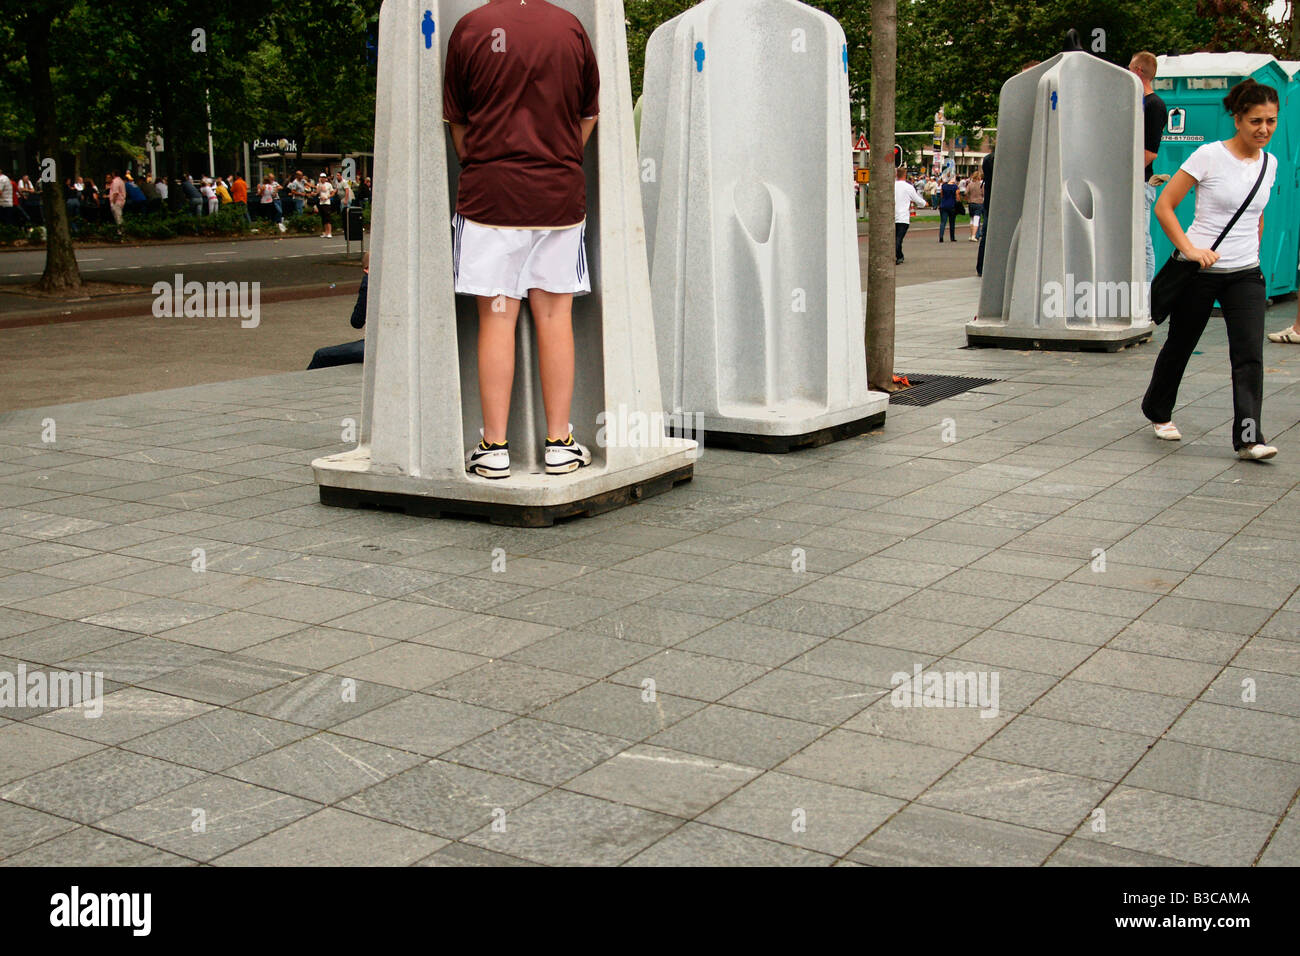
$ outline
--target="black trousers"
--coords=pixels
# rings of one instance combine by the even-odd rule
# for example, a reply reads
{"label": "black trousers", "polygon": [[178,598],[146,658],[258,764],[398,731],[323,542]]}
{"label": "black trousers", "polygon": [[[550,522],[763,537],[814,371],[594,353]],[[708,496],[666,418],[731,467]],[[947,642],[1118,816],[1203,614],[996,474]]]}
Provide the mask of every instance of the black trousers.
{"label": "black trousers", "polygon": [[900,261],[904,259],[902,248],[903,240],[910,226],[910,223],[899,223],[895,222],[895,250],[896,260]]}
{"label": "black trousers", "polygon": [[1142,404],[1142,411],[1149,420],[1158,423],[1170,421],[1186,366],[1204,330],[1216,298],[1222,307],[1228,338],[1233,392],[1234,418],[1232,438],[1234,449],[1265,441],[1260,422],[1262,408],[1263,370],[1262,356],[1265,325],[1265,280],[1259,268],[1233,273],[1199,272],[1194,277],[1170,314],[1168,337],[1157,358],[1150,383]]}
{"label": "black trousers", "polygon": [[317,349],[307,370],[364,362],[364,349],[365,339],[356,341]]}

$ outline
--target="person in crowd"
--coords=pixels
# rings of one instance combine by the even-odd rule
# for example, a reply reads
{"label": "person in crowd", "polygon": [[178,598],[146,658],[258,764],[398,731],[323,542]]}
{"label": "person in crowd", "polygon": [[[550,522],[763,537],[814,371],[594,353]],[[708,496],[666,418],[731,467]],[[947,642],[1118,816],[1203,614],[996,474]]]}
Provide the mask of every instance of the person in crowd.
{"label": "person in crowd", "polygon": [[[1172,420],[1179,385],[1216,301],[1220,304],[1227,332],[1233,396],[1232,445],[1241,459],[1262,460],[1276,456],[1278,450],[1264,441],[1261,419],[1263,390],[1263,346],[1266,298],[1260,255],[1264,211],[1276,178],[1277,160],[1265,148],[1276,130],[1279,111],[1278,92],[1249,78],[1233,87],[1223,101],[1237,131],[1230,140],[1209,142],[1195,150],[1169,182],[1155,204],[1156,218],[1181,257],[1200,266],[1179,296],[1169,317],[1168,337],[1155,362],[1151,380],[1141,406],[1158,439],[1179,440],[1182,436]],[[1194,220],[1185,233],[1175,211],[1192,187],[1196,189]],[[1231,220],[1240,208],[1244,210],[1235,223]],[[1223,235],[1216,249],[1209,248]]]}
{"label": "person in crowd", "polygon": [[0,165],[0,225],[7,226],[17,225],[17,218],[15,212],[15,203],[16,189],[14,181],[7,176],[4,168]]}
{"label": "person in crowd", "polygon": [[125,182],[115,169],[110,173],[107,193],[110,212],[116,224],[120,229],[127,197]]}
{"label": "person in crowd", "polygon": [[1149,283],[1155,275],[1155,256],[1151,233],[1151,211],[1156,199],[1153,163],[1157,157],[1167,118],[1167,107],[1161,97],[1154,92],[1153,81],[1156,76],[1158,61],[1154,55],[1146,51],[1140,51],[1133,56],[1127,68],[1141,80],[1143,92],[1143,146],[1141,150],[1145,204],[1143,227],[1145,242],[1146,279]]}
{"label": "person in crowd", "polygon": [[982,173],[978,168],[971,176],[968,181],[966,190],[970,217],[970,242],[978,242],[979,230],[983,215],[984,189]]}
{"label": "person in crowd", "polygon": [[[364,362],[364,338],[359,340],[335,346],[325,347],[316,350],[307,370]],[[366,317],[370,253],[366,252],[362,257],[363,275],[357,299],[351,317],[350,324],[355,329],[364,328]]]}
{"label": "person in crowd", "polygon": [[364,207],[370,205],[373,192],[372,182],[371,177],[366,176],[357,188],[355,192],[355,197]]}
{"label": "person in crowd", "polygon": [[233,204],[242,214],[246,222],[251,225],[251,218],[248,211],[247,202],[247,184],[240,173],[234,173],[231,178],[230,192]]}
{"label": "person in crowd", "polygon": [[65,204],[68,220],[73,233],[79,232],[79,223],[81,208],[81,193],[72,178],[67,178],[64,185],[65,191]]}
{"label": "person in crowd", "polygon": [[203,177],[199,187],[201,196],[203,200],[206,215],[212,215],[216,213],[218,205],[218,201],[213,182],[209,177]]}
{"label": "person in crowd", "polygon": [[332,228],[331,215],[333,207],[332,198],[334,194],[334,190],[326,173],[322,172],[319,176],[316,191],[318,211],[322,222],[321,238],[332,238]]}
{"label": "person in crowd", "polygon": [[194,182],[192,175],[186,174],[181,183],[182,192],[189,206],[191,214],[198,216],[202,215],[205,203],[204,198],[198,187]]}
{"label": "person in crowd", "polygon": [[218,177],[214,185],[214,191],[221,207],[229,205],[232,201],[228,186],[223,178]]}
{"label": "person in crowd", "polygon": [[951,240],[956,241],[955,233],[957,198],[958,190],[954,173],[950,172],[945,175],[940,188],[939,210],[940,214],[939,243],[943,243],[945,227],[948,230]]}
{"label": "person in crowd", "polygon": [[155,186],[159,199],[162,200],[165,209],[169,194],[168,179],[164,176],[160,176],[157,180]]}
{"label": "person in crowd", "polygon": [[102,208],[99,191],[92,177],[86,178],[83,183],[83,187],[80,194],[81,198],[81,204],[80,213],[82,218],[88,222],[97,223],[102,220]]}
{"label": "person in crowd", "polygon": [[[546,424],[545,473],[565,474],[592,463],[591,452],[575,440],[569,418],[576,372],[571,299],[592,290],[584,251],[586,190],[582,156],[598,115],[599,72],[587,33],[574,15],[552,4],[522,4],[504,0],[475,8],[460,18],[450,35],[445,62],[443,111],[461,167],[455,213],[454,289],[457,294],[476,296],[479,322],[477,352],[483,426],[482,440],[466,454],[466,471],[490,479],[510,476],[507,430],[515,367],[516,324],[522,298],[528,296],[536,335]],[[527,36],[528,40],[493,53],[493,36]]]}
{"label": "person in crowd", "polygon": [[296,216],[302,213],[306,202],[307,196],[311,189],[302,170],[297,170],[288,187],[293,210],[292,215]]}
{"label": "person in crowd", "polygon": [[907,180],[906,167],[900,167],[896,172],[894,188],[896,265],[904,263],[903,240],[910,226],[911,209],[914,205],[924,208],[926,204],[925,200]]}
{"label": "person in crowd", "polygon": [[984,191],[983,216],[979,235],[980,241],[977,254],[977,276],[982,276],[986,240],[990,215],[993,184],[994,158],[996,148],[992,147],[984,157],[981,164],[981,172]]}
{"label": "person in crowd", "polygon": [[352,203],[353,193],[351,184],[340,172],[336,172],[332,183],[335,193],[335,204],[342,215],[346,215],[346,209]]}
{"label": "person in crowd", "polygon": [[278,199],[280,187],[271,173],[267,173],[258,188],[258,192],[263,215],[276,225],[280,232],[285,232],[286,228],[283,223],[282,209]]}
{"label": "person in crowd", "polygon": [[127,198],[126,209],[134,215],[141,215],[147,210],[147,199],[143,191],[134,180],[124,180],[124,187]]}

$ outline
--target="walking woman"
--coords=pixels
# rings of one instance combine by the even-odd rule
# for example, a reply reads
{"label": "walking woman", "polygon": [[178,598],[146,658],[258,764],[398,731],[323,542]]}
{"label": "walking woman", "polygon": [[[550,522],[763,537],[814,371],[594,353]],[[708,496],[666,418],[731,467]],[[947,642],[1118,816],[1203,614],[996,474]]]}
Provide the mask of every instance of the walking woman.
{"label": "walking woman", "polygon": [[[1278,450],[1264,441],[1261,425],[1265,307],[1265,281],[1259,266],[1263,216],[1275,179],[1277,159],[1264,150],[1277,127],[1279,98],[1275,89],[1248,78],[1231,89],[1223,103],[1234,119],[1236,134],[1230,140],[1207,143],[1196,150],[1168,183],[1154,207],[1158,221],[1182,258],[1198,263],[1199,267],[1171,311],[1168,336],[1156,362],[1141,408],[1161,440],[1179,440],[1181,435],[1171,419],[1180,382],[1216,300],[1220,303],[1227,330],[1234,406],[1233,445],[1241,459],[1260,460],[1273,457]],[[1192,187],[1196,187],[1194,222],[1184,234],[1174,211]],[[1254,189],[1254,195],[1230,230],[1223,232]],[[1210,248],[1222,234],[1216,249]]]}

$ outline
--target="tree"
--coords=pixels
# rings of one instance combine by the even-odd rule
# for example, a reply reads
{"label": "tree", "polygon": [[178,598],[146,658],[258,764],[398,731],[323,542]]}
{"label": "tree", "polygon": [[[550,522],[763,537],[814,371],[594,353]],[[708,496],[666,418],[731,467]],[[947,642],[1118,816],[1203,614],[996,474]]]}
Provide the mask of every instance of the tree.
{"label": "tree", "polygon": [[896,0],[871,0],[872,43],[871,48],[871,77],[870,142],[875,145],[870,154],[871,184],[868,194],[869,226],[866,333],[867,370],[869,387],[888,392],[896,390],[893,380],[895,325],[895,296],[893,155],[897,54],[897,25]]}

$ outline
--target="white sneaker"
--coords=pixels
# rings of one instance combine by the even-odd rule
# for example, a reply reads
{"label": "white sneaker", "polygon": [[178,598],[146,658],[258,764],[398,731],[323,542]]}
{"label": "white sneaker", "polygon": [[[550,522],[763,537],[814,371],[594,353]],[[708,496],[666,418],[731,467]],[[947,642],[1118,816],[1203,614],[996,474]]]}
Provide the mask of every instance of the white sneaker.
{"label": "white sneaker", "polygon": [[564,474],[572,472],[591,463],[592,457],[588,449],[573,439],[571,422],[568,435],[561,441],[553,441],[547,438],[545,453],[545,469],[547,474]]}
{"label": "white sneaker", "polygon": [[481,441],[466,454],[466,471],[482,477],[492,479],[508,478],[510,474],[510,462],[507,441],[497,445],[489,445]]}
{"label": "white sneaker", "polygon": [[1181,433],[1172,422],[1153,425],[1155,436],[1159,439],[1173,441],[1181,440]]}
{"label": "white sneaker", "polygon": [[286,228],[283,222],[277,224],[280,232],[285,234]]}
{"label": "white sneaker", "polygon": [[1276,447],[1260,443],[1256,443],[1242,447],[1238,451],[1238,457],[1243,460],[1264,460],[1274,457],[1278,451]]}

